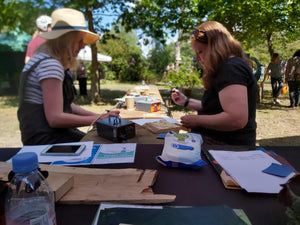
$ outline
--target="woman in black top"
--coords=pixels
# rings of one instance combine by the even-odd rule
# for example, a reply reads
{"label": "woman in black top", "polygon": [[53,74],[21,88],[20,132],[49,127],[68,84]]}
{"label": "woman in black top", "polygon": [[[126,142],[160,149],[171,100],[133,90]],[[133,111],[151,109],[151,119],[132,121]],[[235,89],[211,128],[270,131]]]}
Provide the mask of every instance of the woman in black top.
{"label": "woman in black top", "polygon": [[255,120],[256,112],[256,106],[257,86],[255,78],[251,70],[247,64],[241,45],[229,32],[222,24],[214,21],[209,21],[202,24],[194,30],[191,36],[191,45],[196,54],[196,59],[199,60],[204,70],[202,79],[205,90],[202,101],[188,98],[178,90],[174,89],[172,94],[172,98],[175,103],[197,111],[199,115],[186,115],[181,118],[181,122],[186,128],[191,128],[192,132],[198,132],[202,134],[204,141],[209,140],[215,143],[220,143],[236,145],[244,145],[255,146],[256,134],[256,124]]}

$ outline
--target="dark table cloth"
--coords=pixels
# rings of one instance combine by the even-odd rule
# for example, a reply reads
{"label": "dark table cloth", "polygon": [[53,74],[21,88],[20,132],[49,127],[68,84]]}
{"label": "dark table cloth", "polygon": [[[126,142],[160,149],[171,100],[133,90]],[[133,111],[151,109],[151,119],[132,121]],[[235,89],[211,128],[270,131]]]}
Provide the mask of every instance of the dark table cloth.
{"label": "dark table cloth", "polygon": [[[243,190],[231,190],[225,189],[221,180],[217,173],[207,160],[203,154],[202,159],[207,162],[207,165],[198,170],[186,170],[171,168],[166,168],[156,161],[155,156],[160,155],[164,145],[150,144],[138,144],[135,161],[133,164],[123,164],[95,165],[90,167],[101,168],[127,168],[154,169],[158,170],[158,175],[153,188],[154,193],[159,194],[169,194],[176,195],[176,200],[168,205],[203,206],[209,206],[225,204],[232,208],[243,209],[253,225],[271,225],[275,224],[280,225],[286,224],[285,210],[284,206],[279,203],[275,194],[248,193]],[[98,207],[98,205],[74,205],[56,204],[57,225],[87,225],[91,224]],[[265,149],[273,151],[286,159],[296,170],[300,171],[300,147],[281,147],[265,147]],[[4,148],[0,150],[0,161],[5,161],[18,152],[19,148]],[[230,146],[223,149],[231,150]]]}

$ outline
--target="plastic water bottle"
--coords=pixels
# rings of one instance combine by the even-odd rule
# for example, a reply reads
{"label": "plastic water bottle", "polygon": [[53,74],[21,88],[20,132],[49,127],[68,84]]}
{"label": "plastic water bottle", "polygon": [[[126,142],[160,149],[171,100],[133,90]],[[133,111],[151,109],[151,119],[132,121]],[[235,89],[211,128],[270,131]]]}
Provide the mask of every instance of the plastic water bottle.
{"label": "plastic water bottle", "polygon": [[6,225],[55,225],[56,221],[54,199],[54,195],[52,190],[48,183],[38,169],[38,161],[36,153],[30,152],[16,154],[12,159],[12,163],[14,175],[10,183],[5,201],[5,209]]}

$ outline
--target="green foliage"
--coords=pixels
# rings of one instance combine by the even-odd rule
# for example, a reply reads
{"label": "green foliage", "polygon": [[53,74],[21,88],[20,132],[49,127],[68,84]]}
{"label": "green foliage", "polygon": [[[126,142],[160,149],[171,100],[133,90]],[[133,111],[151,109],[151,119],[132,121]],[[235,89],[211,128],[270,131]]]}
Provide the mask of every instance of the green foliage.
{"label": "green foliage", "polygon": [[149,52],[148,55],[148,59],[149,65],[148,69],[153,72],[158,74],[162,74],[167,66],[168,65],[173,64],[174,60],[174,43],[167,45],[166,46],[161,44],[162,43],[157,42],[154,49]]}
{"label": "green foliage", "polygon": [[[125,11],[121,14],[120,19],[127,30],[139,28],[143,29],[144,34],[152,37],[164,44],[169,35],[174,36],[180,28],[184,34],[190,33],[194,27],[207,20],[216,20],[224,24],[235,37],[242,42],[245,48],[264,43],[268,44],[267,49],[270,56],[276,47],[276,43],[285,43],[297,40],[299,36],[300,19],[299,0],[280,1],[278,0],[257,0],[253,1],[225,0],[206,0],[200,1],[192,0],[184,1],[183,5],[181,1],[173,0],[166,1],[156,0],[151,1],[145,0],[130,0],[136,6],[129,10]],[[183,35],[183,40],[189,36]]]}
{"label": "green foliage", "polygon": [[[296,50],[300,48],[300,40],[295,41],[290,43],[279,43],[274,46],[274,51],[280,54],[281,58],[285,61],[286,61],[293,55]],[[260,59],[259,60],[263,66],[267,66],[270,61],[270,56],[268,52],[268,49],[267,44],[261,44],[257,45],[254,45],[244,51],[249,52],[251,57],[252,56],[258,59]]]}
{"label": "green foliage", "polygon": [[[194,55],[189,43],[185,42],[192,30],[204,20],[217,20],[225,25],[243,45],[246,50],[250,55],[259,59],[264,65],[268,63],[271,51],[277,52],[286,60],[292,55],[295,49],[299,48],[299,33],[300,12],[299,7],[299,0],[280,1],[276,0],[263,0],[243,1],[231,0],[227,1],[221,0],[205,0],[201,1],[193,0],[182,1],[172,0],[165,1],[157,0],[108,0],[104,1],[94,0],[24,0],[20,1],[14,0],[0,1],[0,28],[2,32],[13,30],[17,27],[31,35],[35,29],[35,18],[42,13],[50,15],[54,8],[69,7],[81,10],[86,16],[90,30],[104,34],[98,46],[98,52],[112,56],[113,60],[111,67],[114,75],[108,75],[117,79],[136,80],[140,79],[144,73],[149,78],[160,77],[167,65],[174,64],[174,44],[162,45],[170,36],[174,37],[180,28],[184,35],[182,40],[181,51],[182,64],[190,63]],[[158,43],[148,56],[148,65],[145,60],[140,54],[141,50],[136,45],[137,41],[146,35],[150,36]],[[120,23],[114,24],[113,30],[109,30],[112,24],[103,23],[103,15],[109,15],[117,16]],[[138,38],[134,32],[126,32],[141,28],[143,33]],[[138,62],[137,66],[130,69],[132,55]],[[100,69],[104,74],[108,71]],[[296,44],[290,45],[293,40]],[[144,71],[147,67],[149,72]]]}
{"label": "green foliage", "polygon": [[168,84],[173,87],[190,88],[201,85],[202,83],[199,72],[196,68],[192,68],[191,66],[184,65],[180,65],[180,70],[176,71],[172,67],[168,67],[166,73],[165,71],[163,79],[162,81]]}
{"label": "green foliage", "polygon": [[299,0],[292,0],[286,1],[272,0],[238,1],[234,0],[228,1],[213,0],[210,2],[216,6],[208,18],[210,20],[216,20],[222,23],[234,34],[236,38],[242,42],[246,48],[263,43],[268,44],[267,49],[270,55],[275,49],[277,43],[287,43],[298,39],[300,34],[299,31],[300,20]]}
{"label": "green foliage", "polygon": [[141,28],[145,34],[154,38],[164,44],[170,35],[174,37],[176,34],[179,28],[183,30],[184,33],[191,30],[197,23],[200,17],[201,19],[208,12],[204,10],[207,8],[198,8],[198,1],[194,0],[184,1],[184,5],[182,1],[172,0],[165,1],[157,0],[152,1],[146,0],[131,0],[132,5],[135,5],[129,10],[123,11],[119,19],[126,28],[126,30]]}
{"label": "green foliage", "polygon": [[141,54],[135,53],[131,53],[128,63],[128,67],[126,71],[123,71],[125,72],[121,74],[120,79],[122,81],[137,81],[141,80],[143,71],[143,65],[141,57]]}
{"label": "green foliage", "polygon": [[[134,32],[127,33],[123,32],[116,34],[113,29],[110,33],[114,35],[114,38],[105,41],[98,44],[98,48],[102,54],[106,54],[112,57],[111,69],[115,72],[115,78],[122,81],[137,81],[141,80],[142,75],[144,72],[145,64],[145,60],[141,54],[141,50],[135,45],[138,39]],[[118,26],[121,32],[124,28]]]}
{"label": "green foliage", "polygon": [[125,41],[119,38],[118,38],[108,40],[104,43],[98,43],[98,51],[101,53],[108,55],[112,57],[111,68],[116,74],[116,79],[120,79],[122,73],[126,71],[128,67],[127,63],[130,56],[130,52],[129,51],[128,46]]}
{"label": "green foliage", "polygon": [[106,80],[116,80],[117,77],[115,72],[113,71],[107,71],[106,74]]}
{"label": "green foliage", "polygon": [[36,19],[39,15],[46,14],[50,15],[53,8],[49,1],[39,0],[26,0],[20,1],[14,0],[6,1],[2,0],[0,3],[0,32],[8,32],[16,29],[17,28],[31,35],[37,29],[35,22]]}
{"label": "green foliage", "polygon": [[143,81],[144,79],[146,83],[149,84],[154,84],[160,81],[161,79],[161,74],[158,74],[153,72],[149,70],[146,70],[143,75]]}
{"label": "green foliage", "polygon": [[181,55],[182,61],[183,63],[187,62],[191,62],[192,60],[195,56],[195,52],[192,50],[190,41],[181,41]]}

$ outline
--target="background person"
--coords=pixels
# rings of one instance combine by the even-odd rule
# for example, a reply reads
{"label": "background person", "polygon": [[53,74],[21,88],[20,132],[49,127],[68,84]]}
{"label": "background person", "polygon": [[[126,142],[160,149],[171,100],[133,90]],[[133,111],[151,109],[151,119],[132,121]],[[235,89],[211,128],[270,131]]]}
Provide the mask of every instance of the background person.
{"label": "background person", "polygon": [[87,95],[87,77],[86,70],[85,66],[83,62],[80,62],[80,64],[77,68],[76,71],[77,77],[78,82],[79,80],[80,95]]}
{"label": "background person", "polygon": [[289,88],[290,108],[298,107],[300,102],[300,49],[298,49],[293,55],[293,57],[288,60],[287,63],[285,74],[285,82],[287,82]]}
{"label": "background person", "polygon": [[48,32],[51,31],[51,25],[52,21],[51,17],[50,17],[46,15],[41,15],[43,16],[39,16],[36,20],[36,25],[38,29],[38,30],[33,36],[27,47],[27,49],[25,57],[25,64],[29,61],[30,57],[31,59],[35,53],[35,51],[37,48],[38,47],[45,42],[45,39],[42,38],[38,35],[41,34],[44,32]]}
{"label": "background person", "polygon": [[280,55],[278,53],[274,53],[271,58],[271,61],[265,71],[264,77],[262,83],[261,81],[261,85],[263,85],[265,80],[268,75],[270,75],[271,79],[271,83],[273,100],[273,104],[279,104],[280,106],[281,102],[278,99],[279,96],[284,85],[284,79],[285,67],[285,63],[284,61],[280,59]]}
{"label": "background person", "polygon": [[83,13],[73,9],[64,8],[55,10],[52,14],[52,30],[39,35],[47,41],[39,47],[36,54],[31,58],[25,66],[21,77],[20,94],[20,100],[18,112],[22,141],[24,145],[33,145],[80,141],[85,134],[75,127],[88,126],[92,124],[95,120],[107,118],[110,114],[118,116],[119,111],[113,111],[101,115],[84,109],[73,103],[74,94],[72,85],[74,80],[64,72],[76,67],[77,63],[76,59],[77,55],[84,45],[94,43],[99,39],[98,35],[89,31],[86,26]]}
{"label": "background person", "polygon": [[190,128],[192,132],[200,132],[205,142],[210,140],[214,143],[225,143],[235,145],[244,145],[255,146],[256,132],[255,112],[256,106],[257,84],[252,72],[246,62],[242,48],[240,44],[229,32],[222,24],[214,21],[209,21],[203,23],[192,32],[191,39],[191,44],[192,48],[196,54],[196,59],[200,62],[203,67],[203,75],[202,79],[205,90],[202,99],[202,101],[188,98],[178,90],[174,89],[171,96],[173,101],[177,104],[197,111],[199,115],[186,115],[181,118],[181,122],[185,127]]}

